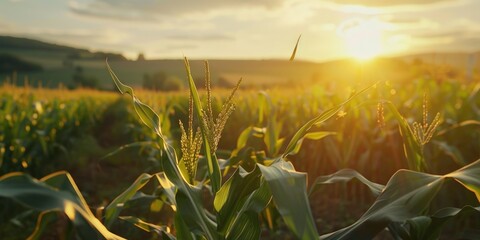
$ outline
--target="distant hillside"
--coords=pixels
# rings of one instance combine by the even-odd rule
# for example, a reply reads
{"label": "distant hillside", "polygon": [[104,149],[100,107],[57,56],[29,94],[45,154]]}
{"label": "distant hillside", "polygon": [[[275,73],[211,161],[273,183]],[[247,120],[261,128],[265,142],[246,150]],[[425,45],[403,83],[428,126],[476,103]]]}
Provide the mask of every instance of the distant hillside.
{"label": "distant hillside", "polygon": [[[450,79],[473,79],[480,68],[480,53],[473,54],[461,53],[440,53],[436,54],[422,54],[389,58],[380,58],[373,61],[365,62],[345,59],[320,63],[308,61],[268,60],[231,60],[209,59],[212,84],[216,86],[233,86],[239,78],[243,79],[242,88],[266,89],[281,86],[310,86],[314,84],[319,84],[327,89],[337,86],[355,86],[375,81],[408,82],[420,76],[437,67],[444,70],[443,75]],[[19,79],[28,78],[32,85],[38,84],[47,87],[55,87],[61,84],[65,86],[73,86],[78,79],[95,82],[104,89],[113,89],[113,84],[106,68],[105,59],[108,57],[111,66],[122,81],[135,87],[141,87],[148,76],[163,75],[170,81],[180,83],[183,87],[187,86],[184,63],[182,59],[175,59],[132,61],[126,59],[120,54],[104,52],[92,52],[87,50],[54,44],[23,38],[0,36],[0,54],[8,54],[16,59],[9,58],[3,69],[8,69],[0,72],[0,82],[10,77],[14,71]],[[196,81],[202,82],[204,75],[204,60],[191,60],[192,73]],[[39,65],[44,71],[28,71],[21,67],[30,64]],[[435,77],[440,77],[439,71],[435,71]],[[444,64],[453,66],[447,69]]]}
{"label": "distant hillside", "polygon": [[459,52],[452,53],[425,53],[403,56],[398,58],[407,61],[413,63],[414,61],[437,65],[440,66],[449,66],[454,67],[459,69],[472,68],[476,68],[480,61],[480,52],[467,53]]}
{"label": "distant hillside", "polygon": [[4,74],[8,74],[14,72],[31,72],[40,71],[43,69],[40,65],[22,60],[14,56],[7,54],[0,54],[0,73]]}
{"label": "distant hillside", "polygon": [[25,50],[35,50],[52,51],[69,52],[88,53],[88,50],[53,44],[31,39],[15,37],[7,36],[0,36],[0,48],[14,49]]}
{"label": "distant hillside", "polygon": [[104,60],[106,58],[118,60],[127,60],[123,55],[115,53],[103,52],[92,52],[88,50],[55,44],[32,39],[16,37],[8,36],[0,36],[0,53],[7,52],[13,55],[17,55],[16,52],[18,52],[18,54],[28,52],[28,51],[35,52],[61,53],[65,55],[70,59],[100,59]]}

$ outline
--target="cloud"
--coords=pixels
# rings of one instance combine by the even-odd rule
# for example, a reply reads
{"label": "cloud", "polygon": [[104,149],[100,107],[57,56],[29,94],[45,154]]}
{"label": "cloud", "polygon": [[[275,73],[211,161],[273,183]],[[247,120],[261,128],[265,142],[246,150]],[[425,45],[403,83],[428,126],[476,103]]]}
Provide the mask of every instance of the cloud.
{"label": "cloud", "polygon": [[474,51],[480,49],[480,23],[475,21],[471,21],[464,19],[459,19],[455,21],[438,23],[438,27],[427,32],[423,31],[414,31],[407,33],[410,37],[410,45],[412,49],[436,51]]}
{"label": "cloud", "polygon": [[393,13],[393,14],[404,13],[431,12],[439,9],[454,8],[452,7],[464,6],[473,3],[473,0],[325,0],[321,1],[317,1],[317,4],[320,9],[327,9],[335,12],[350,13],[357,13],[367,15],[373,15]]}
{"label": "cloud", "polygon": [[383,17],[382,20],[383,21],[393,24],[416,24],[420,23],[421,20],[422,22],[422,18],[405,17],[393,16],[385,16],[387,17]]}
{"label": "cloud", "polygon": [[435,32],[427,33],[421,33],[413,36],[417,38],[428,39],[435,39],[456,38],[464,36],[470,33],[471,32],[459,30],[454,30],[452,31]]}
{"label": "cloud", "polygon": [[442,2],[451,2],[456,0],[328,0],[328,1],[339,4],[354,5],[358,5],[370,7],[388,7],[392,6],[411,5],[425,5],[438,3]]}
{"label": "cloud", "polygon": [[153,53],[156,54],[163,54],[167,52],[176,52],[174,53],[180,52],[186,50],[198,49],[199,47],[198,45],[194,44],[170,44],[160,49],[154,50]]}
{"label": "cloud", "polygon": [[226,35],[220,34],[204,34],[200,35],[184,34],[174,34],[176,35],[172,35],[166,36],[166,38],[171,40],[192,41],[207,41],[226,40],[234,40],[235,38]]}
{"label": "cloud", "polygon": [[5,20],[0,17],[0,34],[7,34],[15,30],[15,26],[14,24],[9,22]]}
{"label": "cloud", "polygon": [[169,17],[193,14],[198,14],[203,15],[210,12],[219,11],[227,9],[247,9],[260,8],[271,9],[279,7],[283,5],[284,0],[248,0],[236,1],[214,0],[204,0],[200,1],[196,0],[186,1],[166,0],[162,1],[154,0],[139,0],[135,1],[115,0],[94,0],[87,3],[81,3],[78,1],[70,1],[69,5],[71,12],[79,15],[102,18],[122,20],[148,21],[161,19],[163,17]]}

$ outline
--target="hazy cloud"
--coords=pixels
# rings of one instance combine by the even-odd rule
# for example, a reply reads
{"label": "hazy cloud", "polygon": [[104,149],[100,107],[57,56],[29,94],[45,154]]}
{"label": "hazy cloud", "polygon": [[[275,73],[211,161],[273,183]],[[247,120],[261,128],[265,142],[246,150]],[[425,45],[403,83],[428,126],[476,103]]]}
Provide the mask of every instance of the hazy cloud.
{"label": "hazy cloud", "polygon": [[11,23],[6,21],[0,17],[0,34],[8,34],[8,33],[13,31],[15,28],[14,24]]}
{"label": "hazy cloud", "polygon": [[415,35],[414,36],[414,37],[419,38],[429,39],[442,38],[456,38],[464,36],[470,33],[471,32],[466,31],[456,30],[453,31],[443,32],[422,33]]}
{"label": "hazy cloud", "polygon": [[418,24],[421,20],[422,22],[422,18],[404,17],[392,16],[388,16],[381,19],[384,21],[393,24]]}
{"label": "hazy cloud", "polygon": [[167,39],[174,40],[178,40],[197,41],[206,41],[225,40],[234,40],[234,38],[233,37],[221,34],[204,34],[200,35],[184,34],[175,34],[177,35],[172,35],[166,36]]}
{"label": "hazy cloud", "polygon": [[168,51],[170,52],[173,51],[186,50],[191,49],[195,49],[199,48],[199,46],[195,44],[171,44],[166,46],[162,49],[155,51],[155,53],[164,53]]}
{"label": "hazy cloud", "polygon": [[444,2],[451,2],[456,0],[327,0],[334,3],[341,4],[359,5],[371,7],[388,7],[392,6],[409,5],[424,5],[437,3]]}
{"label": "hazy cloud", "polygon": [[70,1],[69,7],[72,12],[79,15],[116,19],[117,20],[138,20],[145,21],[159,19],[162,17],[169,17],[190,14],[200,14],[227,9],[250,8],[263,8],[270,9],[282,6],[284,0],[248,0],[236,1],[214,0],[204,0],[200,1],[196,0],[185,1],[167,0],[162,1],[154,0],[139,0],[135,1],[115,0],[94,0],[87,3],[81,3],[78,1]]}

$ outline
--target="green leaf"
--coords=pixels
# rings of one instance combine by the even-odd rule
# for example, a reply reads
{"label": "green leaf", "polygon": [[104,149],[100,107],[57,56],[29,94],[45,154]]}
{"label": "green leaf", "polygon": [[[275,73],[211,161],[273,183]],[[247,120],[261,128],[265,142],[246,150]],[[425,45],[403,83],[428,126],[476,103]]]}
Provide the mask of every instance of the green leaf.
{"label": "green leaf", "polygon": [[[164,152],[168,159],[161,162],[164,172],[170,183],[174,185],[177,189],[175,193],[175,200],[171,202],[177,210],[176,218],[188,218],[192,225],[182,225],[176,226],[178,236],[182,239],[180,236],[188,236],[190,232],[182,232],[182,229],[201,231],[204,236],[208,239],[217,239],[216,224],[209,219],[202,205],[201,199],[199,196],[199,191],[189,184],[181,173],[177,164],[179,162],[174,148],[170,145],[161,132],[158,115],[148,106],[140,102],[134,94],[132,88],[120,82],[107,63],[108,68],[113,80],[122,94],[127,93],[131,96],[137,113],[145,124],[153,130],[164,140],[162,141]],[[214,192],[218,191],[221,184],[221,177],[217,160],[215,154],[211,153],[205,133],[205,129],[202,129],[204,139],[205,153],[208,160],[209,173],[211,180]],[[190,88],[194,101],[195,109],[198,119],[202,119],[202,114],[200,102],[191,74],[189,64],[185,57],[185,65],[187,72]],[[185,222],[176,220],[175,223],[182,224]],[[160,181],[161,184],[168,182],[164,181]],[[157,179],[162,180],[162,178]]]}
{"label": "green leaf", "polygon": [[299,139],[296,144],[294,149],[291,151],[289,155],[293,155],[298,153],[300,150],[304,139],[319,140],[327,136],[334,135],[337,133],[335,132],[320,131],[316,132],[312,132],[305,134],[305,136]]}
{"label": "green leaf", "polygon": [[101,158],[103,159],[108,158],[121,152],[124,150],[132,148],[141,147],[149,147],[160,148],[156,142],[152,141],[138,141],[140,142],[129,143],[131,144],[126,144],[120,147],[112,152],[109,153],[103,157]]}
{"label": "green leaf", "polygon": [[434,144],[443,152],[448,156],[450,156],[453,160],[456,163],[460,166],[463,166],[467,164],[460,151],[458,148],[445,142],[441,141],[433,141]]}
{"label": "green leaf", "polygon": [[301,127],[294,135],[287,146],[285,151],[282,155],[283,159],[284,158],[293,153],[298,141],[304,137],[308,132],[314,124],[315,125],[324,122],[333,116],[343,108],[347,104],[359,95],[366,91],[371,87],[368,87],[356,93],[347,99],[347,100],[340,104],[323,112],[323,113],[316,117],[310,120]]}
{"label": "green leaf", "polygon": [[310,190],[309,195],[318,190],[320,185],[329,184],[340,182],[346,182],[351,180],[355,178],[368,187],[375,196],[380,195],[385,187],[386,186],[376,183],[372,182],[367,179],[355,170],[349,169],[342,169],[334,173],[329,175],[323,176],[318,177],[315,181]]}
{"label": "green leaf", "polygon": [[[53,210],[51,211],[45,211],[41,213],[38,217],[36,226],[35,227],[34,232],[26,239],[31,240],[40,240],[47,229],[48,226],[58,220],[58,212]],[[69,236],[72,237],[73,239],[73,236]]]}
{"label": "green leaf", "polygon": [[443,175],[434,175],[406,170],[400,170],[390,179],[385,188],[367,212],[361,218],[351,225],[338,231],[321,236],[321,239],[371,239],[391,223],[402,223],[415,217],[422,216],[428,208],[432,200],[436,195],[446,180],[452,179],[460,183],[469,190],[476,194],[477,198],[480,203],[480,160],[477,161],[458,170],[449,174]]}
{"label": "green leaf", "polygon": [[130,223],[147,232],[154,232],[165,237],[161,239],[172,239],[170,240],[176,239],[170,232],[169,228],[165,226],[161,226],[146,222],[136,217],[130,216],[120,216],[119,218]]}
{"label": "green leaf", "polygon": [[261,185],[261,175],[259,169],[255,168],[252,172],[247,172],[240,166],[234,173],[223,185],[215,197],[214,202],[214,207],[218,213],[217,222],[217,231],[228,239],[235,239],[239,237],[242,239],[259,239],[260,228],[260,224],[249,226],[254,222],[258,222],[258,215],[267,205],[271,198],[271,194],[265,184]]}
{"label": "green leaf", "polygon": [[163,189],[163,191],[172,205],[176,206],[175,196],[176,188],[168,179],[163,172],[162,172],[155,175],[157,178],[158,182],[159,182]]}
{"label": "green leaf", "polygon": [[259,239],[260,235],[260,225],[258,217],[259,213],[264,210],[271,200],[272,199],[272,195],[265,181],[262,181],[259,188],[254,191],[246,200],[239,211],[234,213],[236,215],[236,219],[234,219],[232,226],[227,233],[227,239]]}
{"label": "green leaf", "polygon": [[459,123],[453,125],[445,129],[438,132],[437,135],[442,135],[450,131],[455,130],[458,128],[462,127],[473,126],[479,127],[480,125],[480,121],[474,120],[466,120]]}
{"label": "green leaf", "polygon": [[233,227],[228,233],[227,240],[255,240],[260,238],[261,229],[260,228],[261,225],[257,214],[253,212],[247,212],[238,216],[236,223],[237,227]]}
{"label": "green leaf", "polygon": [[161,129],[160,119],[158,115],[154,111],[151,107],[141,102],[135,95],[131,87],[122,83],[110,67],[107,61],[106,63],[108,70],[113,80],[119,91],[123,94],[127,93],[131,96],[134,104],[134,108],[137,114],[145,125],[154,131],[160,137],[164,138]]}
{"label": "green leaf", "polygon": [[445,224],[454,218],[458,218],[462,216],[472,213],[480,214],[480,207],[466,206],[460,209],[451,207],[441,209],[436,212],[430,216],[421,216],[417,217],[407,220],[406,225],[408,229],[410,239],[415,240],[432,240],[439,239],[441,231]]}
{"label": "green leaf", "polygon": [[[180,233],[187,236],[192,229],[198,231],[199,227],[207,239],[217,239],[216,224],[209,219],[202,205],[202,201],[199,195],[199,190],[190,185],[183,177],[180,173],[180,171],[177,166],[177,158],[174,148],[164,141],[164,151],[167,156],[167,161],[162,161],[162,165],[164,172],[170,183],[174,185],[177,189],[175,195],[175,199],[177,214],[179,218],[183,219],[182,221],[178,221],[180,225],[187,218],[195,224],[190,225],[186,225],[188,232]],[[167,182],[163,181],[162,186]],[[178,228],[176,225],[177,233],[178,235]],[[180,239],[180,235],[176,236]]]}
{"label": "green leaf", "polygon": [[187,240],[194,240],[194,239],[191,232],[189,228],[186,224],[184,220],[180,215],[181,214],[176,213],[174,217],[175,231],[176,229],[176,235],[178,239]]}
{"label": "green leaf", "polygon": [[318,233],[316,227],[310,208],[308,197],[306,191],[306,174],[304,173],[296,172],[292,164],[279,158],[276,162],[269,166],[257,165],[261,171],[272,193],[274,203],[289,229],[296,235],[298,239],[318,239]]}
{"label": "green leaf", "polygon": [[231,156],[232,157],[236,157],[241,150],[245,147],[247,146],[247,142],[250,137],[255,133],[254,127],[252,126],[250,126],[248,127],[242,131],[237,140],[236,148],[232,151]]}
{"label": "green leaf", "polygon": [[301,34],[300,34],[296,42],[296,44],[293,51],[291,56],[289,60],[289,61],[293,61],[295,58],[295,57],[297,50],[298,46],[301,36]]}
{"label": "green leaf", "polygon": [[143,173],[121,194],[114,199],[105,209],[105,221],[104,219],[105,224],[108,228],[112,225],[118,216],[125,203],[133,197],[144,185],[148,183],[153,176],[149,174]]}
{"label": "green leaf", "polygon": [[[45,177],[40,181],[34,179],[28,175],[21,173],[13,173],[5,175],[0,178],[0,196],[11,199],[19,203],[31,208],[42,211],[52,211],[54,210],[63,211],[72,222],[75,227],[77,232],[82,239],[97,239],[101,236],[107,239],[124,239],[108,231],[92,213],[86,204],[83,198],[80,194],[76,185],[69,174],[65,172],[58,172]],[[41,220],[39,224],[43,224]]]}
{"label": "green leaf", "polygon": [[[196,189],[195,193],[193,190],[188,193],[188,195],[181,191],[177,191],[176,196],[177,209],[177,213],[182,219],[188,227],[188,232],[200,233],[209,239],[217,239],[218,237],[215,228],[215,222],[209,219],[205,209],[202,209],[199,205],[201,206],[200,189]],[[196,207],[194,204],[193,207],[191,201],[192,197],[198,204]],[[206,228],[209,228],[208,231],[205,231]],[[197,212],[199,210],[202,212]]]}

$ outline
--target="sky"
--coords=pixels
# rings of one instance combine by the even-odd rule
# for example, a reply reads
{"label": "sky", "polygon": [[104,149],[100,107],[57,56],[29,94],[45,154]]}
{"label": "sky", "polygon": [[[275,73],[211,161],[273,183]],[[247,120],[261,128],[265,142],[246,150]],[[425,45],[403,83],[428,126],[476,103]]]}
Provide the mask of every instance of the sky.
{"label": "sky", "polygon": [[185,56],[194,59],[288,59],[300,34],[301,38],[296,57],[303,60],[322,61],[348,57],[368,58],[376,56],[391,56],[430,52],[471,52],[480,50],[480,0],[235,0],[137,0],[133,1],[117,0],[0,0],[0,35],[20,36],[84,48],[94,51],[109,51],[122,53],[133,60],[141,52],[149,59],[181,58]]}

